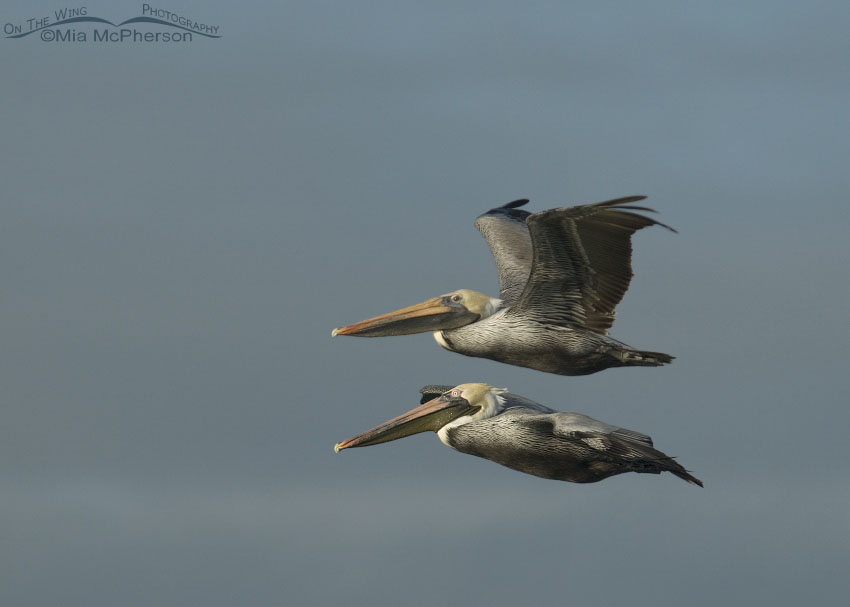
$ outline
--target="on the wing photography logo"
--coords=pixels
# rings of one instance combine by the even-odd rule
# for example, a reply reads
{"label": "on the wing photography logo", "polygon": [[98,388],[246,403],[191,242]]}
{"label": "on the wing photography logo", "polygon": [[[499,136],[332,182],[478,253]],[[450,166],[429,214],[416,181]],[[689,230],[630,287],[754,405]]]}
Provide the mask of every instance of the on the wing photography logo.
{"label": "on the wing photography logo", "polygon": [[141,15],[116,23],[90,14],[86,6],[56,9],[50,14],[29,18],[17,23],[7,22],[3,25],[3,34],[9,39],[37,38],[45,42],[64,43],[68,42],[81,43],[89,42],[104,43],[191,43],[196,37],[221,38],[219,26],[206,23],[173,11],[145,4],[141,5]]}

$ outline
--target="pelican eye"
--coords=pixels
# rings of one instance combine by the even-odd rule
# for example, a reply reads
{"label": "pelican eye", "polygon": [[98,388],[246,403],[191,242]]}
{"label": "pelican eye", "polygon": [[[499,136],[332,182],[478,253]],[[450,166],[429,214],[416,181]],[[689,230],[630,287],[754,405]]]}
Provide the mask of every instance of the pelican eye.
{"label": "pelican eye", "polygon": [[459,390],[456,389],[451,391],[451,397],[456,398],[460,397],[461,393],[460,390]]}
{"label": "pelican eye", "polygon": [[462,296],[459,294],[453,294],[450,298],[451,301],[457,303],[461,301],[462,300]]}

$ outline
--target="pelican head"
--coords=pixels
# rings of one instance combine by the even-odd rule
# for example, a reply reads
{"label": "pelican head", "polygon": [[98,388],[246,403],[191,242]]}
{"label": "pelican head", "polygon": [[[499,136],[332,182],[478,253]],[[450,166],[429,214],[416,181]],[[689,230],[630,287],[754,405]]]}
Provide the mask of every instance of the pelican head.
{"label": "pelican head", "polygon": [[436,432],[445,444],[444,431],[452,427],[494,415],[498,412],[500,403],[494,395],[502,390],[480,383],[470,383],[457,386],[407,412],[357,436],[338,443],[334,447],[335,452],[348,448],[370,446],[428,431]]}
{"label": "pelican head", "polygon": [[374,337],[411,334],[432,331],[456,329],[490,316],[499,308],[502,301],[471,290],[461,289],[402,309],[333,330],[331,336],[344,335],[353,335],[365,337]]}

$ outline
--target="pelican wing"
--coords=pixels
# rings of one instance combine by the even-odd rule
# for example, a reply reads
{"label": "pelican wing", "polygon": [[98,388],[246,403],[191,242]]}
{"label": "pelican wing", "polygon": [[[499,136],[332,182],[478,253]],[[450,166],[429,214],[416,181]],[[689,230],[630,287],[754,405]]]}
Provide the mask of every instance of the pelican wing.
{"label": "pelican wing", "polygon": [[652,439],[647,435],[635,431],[609,425],[584,415],[575,413],[556,413],[549,416],[553,435],[566,440],[577,449],[594,451],[597,457],[616,463],[627,465],[638,471],[657,473],[667,471],[688,482],[703,487],[703,482],[692,475],[672,457],[654,448]]}
{"label": "pelican wing", "polygon": [[525,220],[532,213],[516,208],[526,204],[528,199],[520,199],[491,210],[476,219],[475,225],[486,241],[494,258],[498,270],[500,289],[500,297],[508,306],[518,300],[528,279],[531,269],[533,253],[531,237]]}
{"label": "pelican wing", "polygon": [[[467,432],[486,429],[486,440],[477,441],[476,449],[482,453],[492,448],[503,449],[500,441],[492,440],[493,434],[498,435],[514,445],[546,445],[557,452],[567,452],[581,460],[592,458],[612,461],[642,459],[671,459],[653,448],[651,438],[644,434],[619,428],[579,413],[555,411],[532,401],[512,395],[510,406],[499,415],[476,422],[472,422],[465,428]],[[555,438],[557,443],[547,442],[547,438]]]}
{"label": "pelican wing", "polygon": [[659,225],[675,232],[671,227],[634,211],[653,211],[648,208],[628,204],[644,199],[644,196],[633,196],[593,204],[548,210],[531,215],[526,219],[533,246],[533,261],[529,278],[517,303],[508,312],[555,324],[575,324],[604,335],[614,322],[614,310],[628,289],[633,274],[631,266],[631,236],[638,230],[648,226]]}
{"label": "pelican wing", "polygon": [[604,443],[606,449],[611,449],[614,443],[635,443],[645,446],[653,446],[652,438],[647,435],[634,431],[614,426],[579,413],[558,412],[550,415],[553,435],[572,440],[581,440],[592,446],[592,440],[599,439],[597,445],[601,448]]}
{"label": "pelican wing", "polygon": [[641,444],[652,447],[653,443],[651,437],[642,433],[622,428],[603,422],[581,413],[557,411],[524,397],[514,394],[505,392],[500,395],[504,403],[504,415],[514,415],[522,417],[527,420],[532,420],[537,424],[537,430],[545,434],[568,440],[572,440],[595,437],[603,438],[608,437],[613,437],[618,440]]}
{"label": "pelican wing", "polygon": [[505,408],[497,415],[461,425],[448,432],[449,445],[462,452],[486,458],[511,468],[542,477],[577,482],[593,482],[614,474],[630,471],[649,473],[668,471],[689,482],[702,486],[702,482],[691,474],[671,457],[653,447],[652,439],[647,435],[608,424],[579,413],[559,412],[519,396],[500,392],[499,397]]}

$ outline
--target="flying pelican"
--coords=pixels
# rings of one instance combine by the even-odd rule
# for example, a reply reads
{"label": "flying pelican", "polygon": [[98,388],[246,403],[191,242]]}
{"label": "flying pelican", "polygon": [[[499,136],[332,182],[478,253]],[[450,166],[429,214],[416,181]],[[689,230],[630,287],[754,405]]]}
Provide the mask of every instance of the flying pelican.
{"label": "flying pelican", "polygon": [[497,265],[501,298],[494,298],[464,288],[421,303],[334,330],[331,334],[370,337],[400,335],[432,331],[439,345],[451,351],[562,375],[584,375],[619,366],[659,366],[674,360],[669,354],[637,350],[606,335],[613,323],[615,307],[621,301],[631,282],[631,235],[639,229],[656,224],[675,232],[672,228],[635,211],[653,211],[645,207],[629,205],[646,197],[634,196],[597,203],[531,213],[517,208],[529,202],[525,199],[514,201],[479,216],[475,224],[488,244]]}
{"label": "flying pelican", "polygon": [[420,406],[359,435],[336,444],[335,451],[378,444],[427,431],[435,431],[443,443],[459,451],[494,461],[506,467],[543,478],[581,483],[593,483],[621,473],[630,472],[659,474],[664,470],[701,487],[703,483],[670,457],[654,448],[650,436],[604,423],[579,413],[559,412],[506,390],[479,383],[469,383],[456,386],[427,386],[421,390],[422,397]]}

